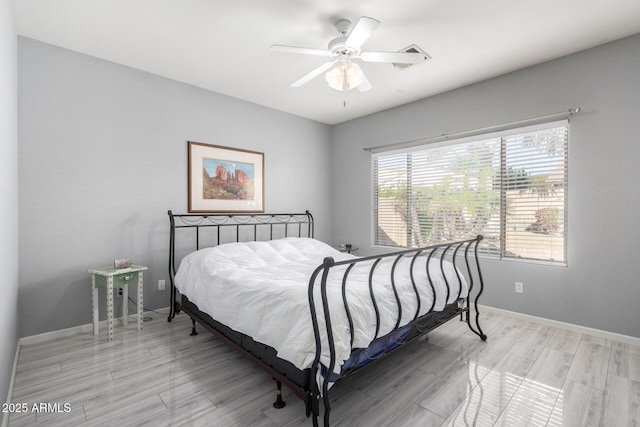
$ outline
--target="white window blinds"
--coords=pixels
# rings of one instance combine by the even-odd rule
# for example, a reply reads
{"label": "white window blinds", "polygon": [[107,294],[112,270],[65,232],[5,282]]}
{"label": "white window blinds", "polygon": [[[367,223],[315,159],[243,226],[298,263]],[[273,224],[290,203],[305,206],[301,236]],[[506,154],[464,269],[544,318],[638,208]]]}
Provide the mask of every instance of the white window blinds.
{"label": "white window blinds", "polygon": [[405,247],[417,247],[470,238],[482,233],[485,237],[482,252],[506,258],[521,258],[566,263],[566,248],[568,123],[564,121],[528,129],[513,130],[496,135],[436,146],[423,146],[400,152],[378,153],[373,156],[374,245]]}

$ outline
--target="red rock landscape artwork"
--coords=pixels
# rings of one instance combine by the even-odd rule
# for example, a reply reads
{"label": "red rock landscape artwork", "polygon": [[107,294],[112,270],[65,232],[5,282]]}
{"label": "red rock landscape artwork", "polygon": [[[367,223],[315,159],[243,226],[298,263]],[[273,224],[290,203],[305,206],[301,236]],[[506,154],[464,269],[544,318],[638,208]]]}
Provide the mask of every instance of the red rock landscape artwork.
{"label": "red rock landscape artwork", "polygon": [[254,197],[254,183],[255,165],[251,163],[236,162],[218,159],[207,158],[203,158],[203,199],[214,200],[252,200]]}

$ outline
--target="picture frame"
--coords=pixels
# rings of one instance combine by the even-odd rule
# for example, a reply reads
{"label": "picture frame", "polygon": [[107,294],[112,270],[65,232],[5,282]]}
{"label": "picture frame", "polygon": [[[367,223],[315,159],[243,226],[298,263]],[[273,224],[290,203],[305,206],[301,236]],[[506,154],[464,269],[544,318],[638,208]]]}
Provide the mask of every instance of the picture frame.
{"label": "picture frame", "polygon": [[233,212],[246,212],[259,213],[264,212],[264,153],[235,148],[188,141],[188,209],[190,213],[218,212],[222,213]]}

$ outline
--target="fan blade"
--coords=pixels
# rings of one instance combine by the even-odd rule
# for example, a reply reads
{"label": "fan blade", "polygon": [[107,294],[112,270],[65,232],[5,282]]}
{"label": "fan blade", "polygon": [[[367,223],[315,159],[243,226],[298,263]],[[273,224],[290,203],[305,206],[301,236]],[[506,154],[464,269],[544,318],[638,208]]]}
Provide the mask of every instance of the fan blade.
{"label": "fan blade", "polygon": [[363,52],[360,56],[361,59],[366,62],[381,62],[388,63],[411,64],[416,64],[422,62],[427,59],[427,56],[421,53],[413,52]]}
{"label": "fan blade", "polygon": [[288,53],[304,54],[322,56],[329,56],[331,51],[317,49],[300,47],[281,45],[272,45],[269,50]]}
{"label": "fan blade", "polygon": [[331,61],[333,62],[328,62],[320,66],[304,76],[290,85],[292,87],[299,87],[326,71],[330,69],[337,61]]}
{"label": "fan blade", "polygon": [[372,87],[366,76],[363,76],[363,79],[361,83],[357,87],[360,92],[364,92],[368,91],[372,89]]}
{"label": "fan blade", "polygon": [[355,26],[351,31],[345,43],[348,46],[356,49],[360,49],[361,47],[370,36],[377,27],[380,22],[375,19],[368,17],[362,16],[358,21]]}

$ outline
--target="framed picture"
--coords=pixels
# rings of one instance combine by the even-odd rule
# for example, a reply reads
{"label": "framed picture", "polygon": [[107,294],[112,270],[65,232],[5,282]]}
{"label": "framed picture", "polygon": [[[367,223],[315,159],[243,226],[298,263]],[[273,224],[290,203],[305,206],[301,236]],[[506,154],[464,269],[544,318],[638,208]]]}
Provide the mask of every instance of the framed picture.
{"label": "framed picture", "polygon": [[264,153],[188,141],[188,174],[189,212],[264,212]]}

